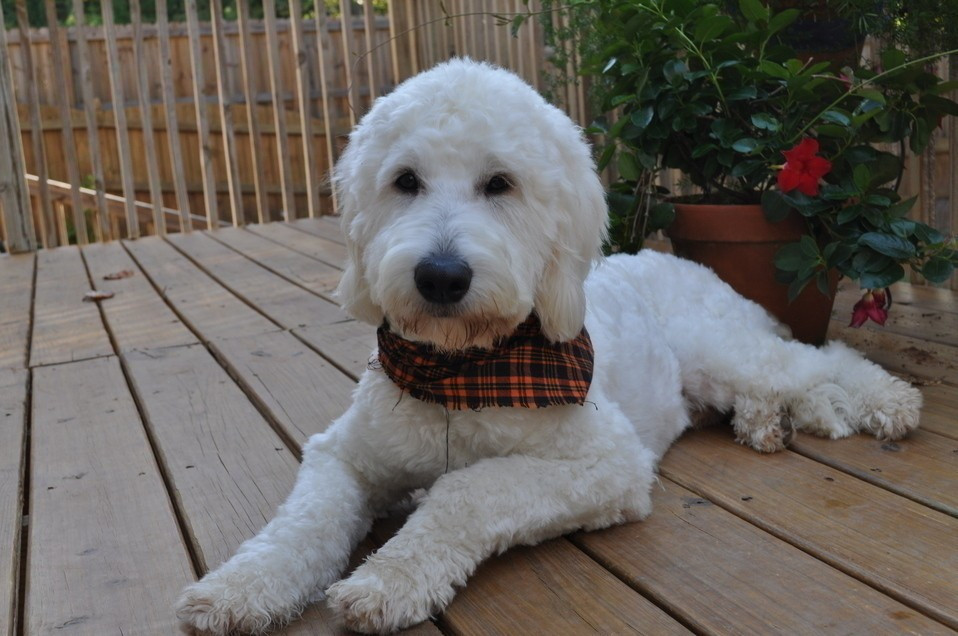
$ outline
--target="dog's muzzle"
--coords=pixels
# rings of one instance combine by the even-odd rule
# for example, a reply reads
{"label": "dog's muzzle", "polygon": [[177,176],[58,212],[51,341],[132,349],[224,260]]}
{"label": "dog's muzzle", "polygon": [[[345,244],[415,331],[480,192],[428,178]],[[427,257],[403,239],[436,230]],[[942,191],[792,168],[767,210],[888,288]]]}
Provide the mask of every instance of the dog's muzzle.
{"label": "dog's muzzle", "polygon": [[440,304],[451,304],[458,303],[468,292],[472,278],[472,271],[468,264],[460,256],[444,253],[434,253],[422,259],[417,265],[414,271],[414,279],[417,289],[422,297],[429,302]]}

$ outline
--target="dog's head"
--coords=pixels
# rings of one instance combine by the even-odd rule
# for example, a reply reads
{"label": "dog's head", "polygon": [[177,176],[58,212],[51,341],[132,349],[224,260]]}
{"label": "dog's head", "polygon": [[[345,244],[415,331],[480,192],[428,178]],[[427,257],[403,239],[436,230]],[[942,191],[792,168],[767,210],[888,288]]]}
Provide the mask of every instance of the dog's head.
{"label": "dog's head", "polygon": [[467,60],[452,60],[408,80],[377,102],[354,130],[333,174],[350,258],[337,292],[346,310],[357,318],[378,325],[387,317],[392,328],[408,339],[432,343],[446,350],[490,345],[498,338],[509,334],[535,309],[547,338],[556,341],[570,340],[581,331],[585,312],[583,284],[606,233],[606,204],[589,149],[579,130],[565,114],[545,102],[532,88],[510,72]]}

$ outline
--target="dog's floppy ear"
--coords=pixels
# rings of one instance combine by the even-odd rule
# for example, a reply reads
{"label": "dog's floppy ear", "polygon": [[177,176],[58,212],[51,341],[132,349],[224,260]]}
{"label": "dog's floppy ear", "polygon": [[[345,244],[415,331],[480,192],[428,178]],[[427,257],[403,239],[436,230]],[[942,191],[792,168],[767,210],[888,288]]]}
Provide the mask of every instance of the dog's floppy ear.
{"label": "dog's floppy ear", "polygon": [[586,148],[584,163],[579,156],[577,161],[569,161],[570,165],[566,173],[572,178],[560,185],[557,200],[558,227],[551,257],[542,274],[536,289],[535,308],[542,324],[543,333],[550,341],[563,342],[576,338],[583,326],[586,309],[584,282],[593,264],[601,255],[601,246],[607,235],[607,208],[604,192]]}
{"label": "dog's floppy ear", "polygon": [[332,176],[333,185],[336,190],[341,217],[341,224],[347,248],[347,260],[344,272],[335,293],[337,299],[345,311],[356,319],[378,326],[382,323],[384,316],[383,312],[372,300],[368,284],[365,278],[365,271],[359,237],[362,232],[364,222],[361,216],[361,205],[356,187],[356,172],[360,167],[354,158],[356,152],[347,147],[336,166]]}
{"label": "dog's floppy ear", "polygon": [[[336,297],[345,311],[356,319],[378,326],[383,322],[384,315],[381,309],[372,301],[364,274],[364,268],[362,262],[362,254],[354,240],[347,238],[347,264],[335,293]],[[348,229],[343,216],[344,233],[348,236]]]}

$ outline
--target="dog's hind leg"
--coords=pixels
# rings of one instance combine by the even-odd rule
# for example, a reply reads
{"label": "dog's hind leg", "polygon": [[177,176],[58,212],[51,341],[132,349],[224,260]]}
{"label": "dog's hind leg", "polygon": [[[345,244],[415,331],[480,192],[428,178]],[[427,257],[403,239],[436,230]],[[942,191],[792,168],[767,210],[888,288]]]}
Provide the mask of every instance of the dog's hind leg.
{"label": "dog's hind leg", "polygon": [[828,374],[818,382],[793,396],[789,403],[789,410],[794,424],[799,430],[835,439],[857,432],[868,432],[880,439],[899,439],[918,426],[922,397],[920,391],[904,381],[890,374],[877,365],[863,358],[861,354],[840,342],[832,341],[817,352],[821,358],[821,365]]}
{"label": "dog's hind leg", "polygon": [[587,458],[557,460],[518,455],[487,459],[440,477],[399,532],[344,581],[335,584],[326,592],[331,606],[341,612],[349,629],[375,633],[389,632],[418,623],[443,610],[453,597],[455,585],[460,587],[483,559],[517,544],[534,544],[579,528],[594,529],[646,516],[651,510],[649,493],[653,472],[653,455],[630,436],[633,442],[625,440]]}
{"label": "dog's hind leg", "polygon": [[184,590],[176,605],[177,617],[202,632],[223,635],[235,632],[260,633],[295,618],[316,595],[339,577],[346,566],[352,549],[369,530],[372,517],[364,487],[351,468],[333,455],[323,444],[322,436],[315,436],[307,446],[294,489],[275,517],[259,534],[243,543],[234,557]]}
{"label": "dog's hind leg", "polygon": [[[793,341],[787,341],[770,332],[737,330],[728,338],[735,341],[735,346],[718,338],[701,339],[699,348],[685,347],[686,357],[679,362],[683,372],[683,386],[691,403],[733,412],[733,425],[738,440],[764,453],[785,448],[794,429],[832,438],[843,437],[859,431],[869,432],[881,439],[898,439],[917,426],[921,401],[920,392],[862,357],[858,352],[835,341],[820,349]],[[725,333],[733,331],[726,325]]]}

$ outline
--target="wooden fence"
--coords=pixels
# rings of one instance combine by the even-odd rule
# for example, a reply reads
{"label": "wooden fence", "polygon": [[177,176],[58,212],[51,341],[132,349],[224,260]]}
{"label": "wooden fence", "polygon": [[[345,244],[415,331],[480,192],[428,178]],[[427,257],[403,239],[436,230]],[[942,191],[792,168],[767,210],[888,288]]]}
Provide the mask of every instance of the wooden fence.
{"label": "wooden fence", "polygon": [[[211,22],[199,22],[195,0],[187,2],[187,23],[167,23],[165,0],[156,0],[158,20],[150,24],[141,19],[139,0],[131,0],[132,25],[113,25],[111,0],[102,0],[103,26],[61,26],[48,20],[48,28],[31,29],[26,26],[26,0],[16,0],[19,27],[0,34],[0,236],[12,250],[143,235],[332,213],[336,208],[326,179],[350,129],[374,100],[408,77],[454,55],[467,55],[511,68],[558,103],[580,124],[588,124],[587,100],[581,83],[548,87],[544,75],[552,68],[540,21],[528,21],[513,38],[503,20],[538,8],[535,1],[511,0],[392,0],[385,15],[375,15],[370,1],[345,21],[328,16],[325,9],[303,19],[301,0],[288,0],[290,19],[277,19],[275,0],[263,0],[264,20],[251,20],[249,0],[236,0],[236,19],[224,19],[222,0],[211,0]],[[958,121],[951,117],[932,150],[910,159],[903,191],[920,197],[914,216],[949,234],[958,232],[958,158],[950,149],[958,147]],[[350,15],[350,1],[340,0],[341,15]],[[73,0],[75,16],[82,14],[82,0]],[[562,17],[552,14],[552,26],[562,28]],[[575,56],[569,56],[568,75],[574,75]],[[44,0],[49,17],[54,9],[53,0]]]}
{"label": "wooden fence", "polygon": [[[0,44],[0,101],[4,115],[0,129],[2,235],[12,250],[115,238],[328,213],[335,209],[326,179],[351,127],[375,99],[407,77],[453,55],[469,55],[515,69],[533,84],[540,85],[545,61],[541,30],[527,27],[514,39],[499,17],[528,11],[522,0],[413,0],[390,3],[387,15],[375,15],[370,2],[345,22],[321,12],[303,19],[301,0],[289,0],[289,19],[277,19],[274,0],[264,0],[264,20],[249,20],[249,0],[236,3],[237,20],[224,20],[222,2],[212,1],[211,22],[199,23],[195,2],[188,2],[186,24],[167,24],[163,0],[157,0],[157,23],[143,22],[137,0],[131,2],[132,25],[113,25],[111,0],[103,1],[103,25],[66,28],[48,20],[48,28],[27,29],[25,0],[17,0],[19,28],[5,33]],[[341,0],[342,15],[348,15],[350,2]],[[24,181],[11,175],[32,175]]]}

